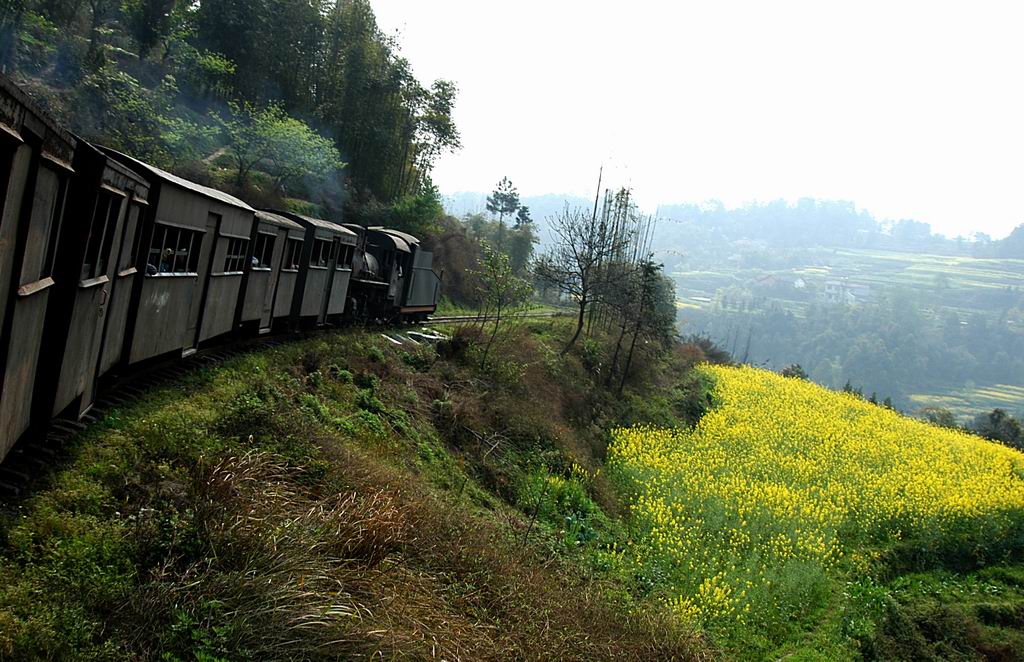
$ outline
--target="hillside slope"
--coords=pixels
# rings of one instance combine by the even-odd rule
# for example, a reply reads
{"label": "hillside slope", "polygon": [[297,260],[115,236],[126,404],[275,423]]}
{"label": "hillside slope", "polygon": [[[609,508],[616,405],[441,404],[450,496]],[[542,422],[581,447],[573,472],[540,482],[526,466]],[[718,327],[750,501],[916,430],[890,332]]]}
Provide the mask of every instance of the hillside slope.
{"label": "hillside slope", "polygon": [[593,550],[621,537],[620,503],[599,468],[607,426],[630,421],[630,405],[616,405],[574,355],[559,360],[556,351],[569,331],[558,320],[515,328],[500,359],[481,372],[470,328],[440,346],[395,344],[370,331],[332,333],[239,357],[147,394],[142,401],[111,413],[78,439],[59,468],[37,482],[27,500],[6,505],[0,518],[0,659],[439,659],[692,659],[706,655],[706,645],[663,609],[632,608],[630,586],[592,561]]}
{"label": "hillside slope", "polygon": [[394,343],[371,331],[329,332],[199,369],[106,416],[67,448],[59,466],[33,483],[30,495],[0,510],[0,659],[519,659],[1019,659],[1024,646],[1024,524],[1021,455],[985,441],[917,423],[858,399],[757,370],[703,366],[701,348],[688,344],[645,364],[620,397],[604,387],[603,367],[586,342],[563,358],[558,352],[572,327],[561,319],[520,322],[507,329],[484,371],[477,328],[464,326],[439,345]]}

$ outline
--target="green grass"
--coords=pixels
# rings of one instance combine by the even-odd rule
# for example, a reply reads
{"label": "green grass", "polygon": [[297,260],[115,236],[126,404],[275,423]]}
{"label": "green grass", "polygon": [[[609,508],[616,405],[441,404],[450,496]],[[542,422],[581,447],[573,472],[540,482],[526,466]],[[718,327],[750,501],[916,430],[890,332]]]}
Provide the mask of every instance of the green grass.
{"label": "green grass", "polygon": [[[465,357],[439,357],[431,347],[396,347],[374,334],[336,333],[236,358],[147,393],[144,400],[110,413],[69,447],[58,468],[33,486],[31,495],[0,510],[0,659],[162,660],[327,659],[689,659],[705,645],[657,610],[630,611],[618,577],[602,573],[589,561],[592,547],[617,537],[614,520],[603,512],[615,499],[594,467],[589,425],[577,432],[561,411],[563,398],[578,399],[587,387],[574,356],[562,361],[543,342],[562,343],[567,328],[558,320],[533,320],[518,326],[492,368],[505,382],[478,372],[473,346]],[[522,380],[549,394],[544,400],[530,399]]]}

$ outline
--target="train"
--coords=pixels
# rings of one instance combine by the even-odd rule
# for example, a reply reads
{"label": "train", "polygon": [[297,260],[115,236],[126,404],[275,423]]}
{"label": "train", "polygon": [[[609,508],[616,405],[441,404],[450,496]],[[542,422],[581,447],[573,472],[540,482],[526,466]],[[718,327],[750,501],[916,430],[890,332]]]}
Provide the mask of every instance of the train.
{"label": "train", "polygon": [[334,222],[282,210],[258,209],[225,192],[184,179],[122,152],[86,141],[53,121],[25,92],[0,73],[0,462],[18,441],[45,429],[55,417],[83,418],[90,411],[107,376],[162,361],[187,357],[206,345],[243,337],[352,323],[420,322],[436,310],[442,280],[433,269],[433,254],[414,236],[391,228]]}

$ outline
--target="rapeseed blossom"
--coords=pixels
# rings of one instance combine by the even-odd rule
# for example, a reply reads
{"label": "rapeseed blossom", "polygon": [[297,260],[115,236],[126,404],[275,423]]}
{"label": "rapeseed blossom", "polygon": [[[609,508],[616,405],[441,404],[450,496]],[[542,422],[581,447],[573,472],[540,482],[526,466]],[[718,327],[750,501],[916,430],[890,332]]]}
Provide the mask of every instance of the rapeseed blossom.
{"label": "rapeseed blossom", "polygon": [[715,406],[692,431],[637,427],[613,431],[610,460],[634,491],[630,505],[641,535],[629,549],[637,573],[659,577],[666,603],[682,617],[697,622],[744,621],[754,612],[768,619],[806,599],[846,553],[912,539],[924,552],[954,547],[982,557],[999,541],[1024,528],[1024,454],[961,432],[934,427],[843,393],[835,393],[811,383],[752,368],[703,366],[699,369],[714,381]]}

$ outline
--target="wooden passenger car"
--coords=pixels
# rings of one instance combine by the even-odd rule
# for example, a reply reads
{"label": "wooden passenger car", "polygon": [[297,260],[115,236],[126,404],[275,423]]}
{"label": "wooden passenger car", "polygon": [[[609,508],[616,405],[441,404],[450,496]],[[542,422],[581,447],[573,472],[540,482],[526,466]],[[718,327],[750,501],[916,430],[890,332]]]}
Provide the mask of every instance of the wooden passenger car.
{"label": "wooden passenger car", "polygon": [[31,425],[33,401],[49,296],[55,281],[52,274],[57,241],[60,232],[69,180],[73,174],[72,161],[77,140],[46,117],[40,109],[6,78],[0,76],[0,229],[0,458]]}
{"label": "wooden passenger car", "polygon": [[149,186],[142,177],[81,139],[77,145],[74,163],[76,174],[70,186],[68,208],[58,246],[54,274],[57,281],[47,314],[45,343],[49,350],[41,364],[39,383],[47,391],[39,397],[37,416],[45,420],[74,405],[67,413],[77,418],[86,412],[94,402],[98,378],[122,359],[130,298],[137,275],[138,229],[148,204]]}
{"label": "wooden passenger car", "polygon": [[304,325],[324,325],[332,318],[340,318],[345,311],[352,269],[352,263],[357,237],[350,229],[331,222],[288,212],[274,212],[301,224],[305,229],[305,239],[302,251],[301,267],[296,287],[297,296],[292,299],[292,320]]}
{"label": "wooden passenger car", "polygon": [[192,354],[202,342],[232,331],[254,220],[254,210],[241,200],[222,192],[194,183],[115,151],[103,148],[109,155],[141,174],[151,186],[149,212],[143,224],[142,245],[136,266],[142,275],[134,290],[129,318],[127,362],[134,363],[171,353]]}
{"label": "wooden passenger car", "polygon": [[276,320],[285,320],[291,315],[291,307],[299,272],[305,229],[299,224],[280,215],[264,211],[256,211],[248,261],[241,302],[238,308],[239,320],[238,325],[244,328],[256,326],[260,333],[268,333]]}

